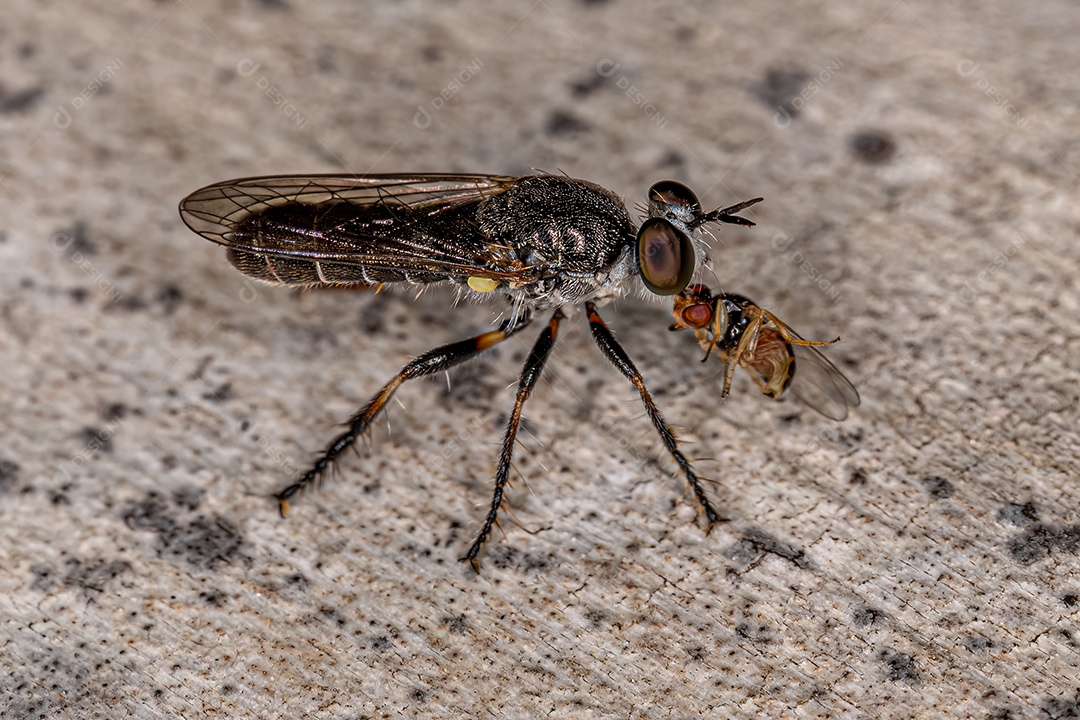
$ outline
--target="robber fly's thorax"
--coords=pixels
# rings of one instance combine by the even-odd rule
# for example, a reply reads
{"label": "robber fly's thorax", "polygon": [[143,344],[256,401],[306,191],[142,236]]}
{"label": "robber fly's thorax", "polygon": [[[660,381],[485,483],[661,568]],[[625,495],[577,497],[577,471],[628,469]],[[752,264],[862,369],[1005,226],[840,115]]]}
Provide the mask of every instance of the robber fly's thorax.
{"label": "robber fly's thorax", "polygon": [[610,191],[594,184],[559,176],[547,175],[522,178],[509,189],[485,200],[477,213],[481,232],[498,244],[506,244],[517,255],[531,281],[507,289],[512,295],[521,296],[528,305],[540,309],[618,294],[622,284],[636,274],[633,248],[637,231],[622,201]]}

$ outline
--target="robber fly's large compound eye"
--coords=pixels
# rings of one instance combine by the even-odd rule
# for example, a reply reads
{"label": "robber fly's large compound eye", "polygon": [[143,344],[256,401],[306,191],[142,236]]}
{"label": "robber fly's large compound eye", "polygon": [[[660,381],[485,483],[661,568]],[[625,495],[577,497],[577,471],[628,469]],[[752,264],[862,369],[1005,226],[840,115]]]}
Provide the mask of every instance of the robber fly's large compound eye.
{"label": "robber fly's large compound eye", "polygon": [[666,219],[658,218],[650,218],[644,222],[638,232],[637,241],[638,262],[643,281],[648,289],[657,295],[673,295],[682,291],[689,283],[695,268],[695,251],[689,236]]}
{"label": "robber fly's large compound eye", "polygon": [[675,181],[668,180],[655,183],[648,192],[650,217],[661,217],[676,220],[690,227],[695,219],[701,216],[701,207],[697,197],[688,187]]}

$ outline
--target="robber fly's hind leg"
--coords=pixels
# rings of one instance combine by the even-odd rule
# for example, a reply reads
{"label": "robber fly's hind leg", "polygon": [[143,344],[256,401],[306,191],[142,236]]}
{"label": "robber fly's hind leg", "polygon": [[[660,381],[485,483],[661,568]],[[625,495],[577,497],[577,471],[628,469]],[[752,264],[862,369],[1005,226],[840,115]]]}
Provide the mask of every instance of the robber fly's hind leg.
{"label": "robber fly's hind leg", "polygon": [[421,355],[409,363],[393,378],[358,412],[350,419],[347,430],[335,439],[306,473],[276,495],[282,517],[288,516],[290,499],[323,476],[345,450],[349,448],[370,426],[374,419],[393,396],[398,387],[406,381],[443,371],[471,359],[483,351],[505,340],[528,324],[530,318],[526,314],[506,321],[497,330],[489,331],[465,340],[441,346]]}
{"label": "robber fly's hind leg", "polygon": [[559,324],[564,317],[562,310],[556,310],[554,314],[532,348],[520,375],[514,408],[509,419],[502,444],[491,505],[479,534],[467,553],[462,559],[470,562],[475,571],[479,571],[478,555],[483,544],[489,536],[497,518],[511,470],[512,456],[524,404],[535,387],[545,363],[556,341]]}
{"label": "robber fly's hind leg", "polygon": [[596,306],[591,302],[586,302],[586,308],[588,319],[594,340],[604,355],[638,390],[643,404],[654,426],[668,450],[686,477],[694,495],[701,507],[710,529],[714,524],[726,519],[717,513],[709,500],[699,479],[693,470],[689,462],[678,448],[677,440],[671,427],[667,424],[646,387],[642,376],[597,312]]}

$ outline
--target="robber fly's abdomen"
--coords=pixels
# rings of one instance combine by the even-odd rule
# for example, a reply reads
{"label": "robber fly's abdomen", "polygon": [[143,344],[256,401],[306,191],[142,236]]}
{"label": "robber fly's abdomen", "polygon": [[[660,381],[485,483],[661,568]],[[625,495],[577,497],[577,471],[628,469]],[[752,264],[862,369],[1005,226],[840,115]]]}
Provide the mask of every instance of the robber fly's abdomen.
{"label": "robber fly's abdomen", "polygon": [[305,260],[245,251],[229,248],[227,255],[228,261],[239,271],[258,280],[270,283],[296,286],[341,285],[367,285],[405,280],[404,273],[392,273],[368,270],[362,266],[313,260]]}
{"label": "robber fly's abdomen", "polygon": [[[401,235],[402,228],[390,209],[379,205],[359,208],[349,203],[337,202],[309,205],[296,203],[270,207],[245,219],[234,231],[227,258],[235,268],[248,275],[267,282],[301,286],[326,285],[371,285],[396,282],[430,283],[456,279],[444,273],[426,272],[407,262],[407,257],[400,258],[401,268],[387,267],[389,261],[381,256],[378,267],[365,261],[365,254],[372,254],[371,247],[381,225]],[[272,252],[270,247],[309,254],[311,259]],[[359,226],[365,230],[362,242],[355,231]],[[258,252],[255,248],[268,248],[268,252]]]}

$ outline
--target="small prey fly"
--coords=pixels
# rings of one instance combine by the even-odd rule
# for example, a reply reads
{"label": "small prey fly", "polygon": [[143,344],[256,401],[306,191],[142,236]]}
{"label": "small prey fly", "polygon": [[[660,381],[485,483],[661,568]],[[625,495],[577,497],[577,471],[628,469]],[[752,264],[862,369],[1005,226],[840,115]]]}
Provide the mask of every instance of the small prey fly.
{"label": "small prey fly", "polygon": [[706,353],[702,363],[715,351],[725,368],[721,397],[728,397],[736,367],[743,366],[765,395],[778,400],[789,387],[800,400],[826,417],[843,421],[850,407],[858,406],[860,400],[857,390],[841,372],[815,348],[839,343],[840,338],[826,341],[811,341],[803,339],[773,314],[740,295],[725,293],[714,294],[706,285],[691,285],[675,295],[671,330],[693,329],[700,346]]}
{"label": "small prey fly", "polygon": [[762,200],[757,198],[705,213],[691,189],[675,181],[662,181],[650,187],[644,222],[636,226],[620,197],[596,184],[559,175],[501,176],[471,174],[269,176],[225,181],[196,191],[180,202],[180,215],[191,230],[227,248],[229,263],[248,276],[271,283],[299,287],[378,286],[389,283],[455,283],[465,292],[504,297],[510,308],[499,328],[430,350],[405,365],[348,423],[348,428],[329,444],[309,470],[277,494],[282,516],[288,514],[290,499],[320,479],[370,425],[404,381],[448,370],[522,331],[538,313],[550,312],[550,318],[530,351],[519,378],[515,402],[501,446],[490,506],[478,535],[463,558],[478,569],[478,556],[495,523],[510,476],[512,456],[523,410],[555,342],[565,306],[582,304],[598,349],[637,389],[651,422],[686,479],[709,527],[721,520],[635,366],[598,313],[598,306],[631,290],[643,288],[656,295],[672,296],[685,291],[704,252],[695,234],[709,223],[755,224],[736,214]]}

